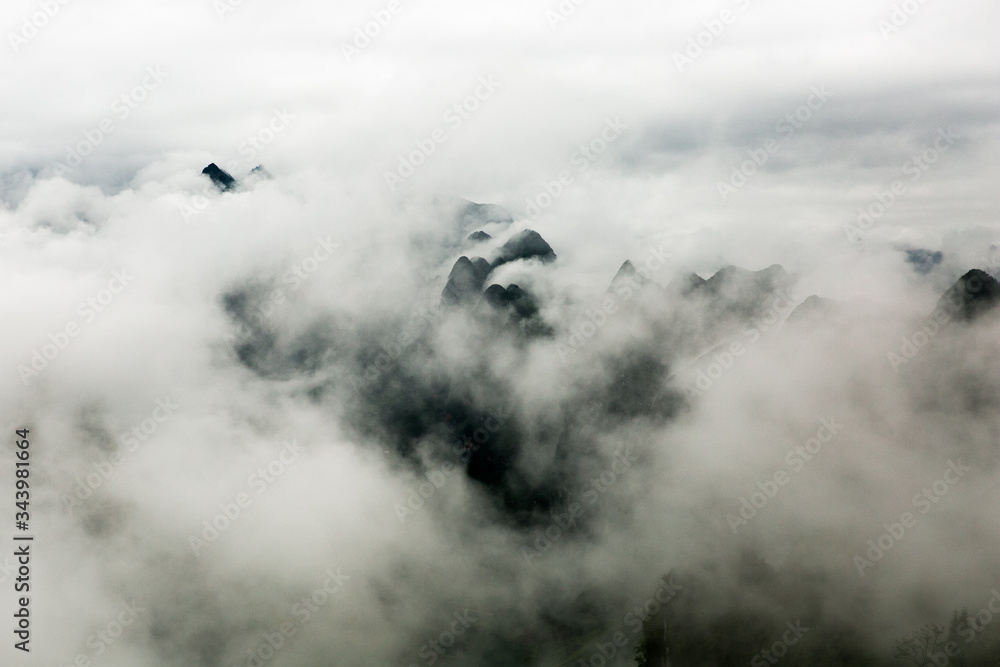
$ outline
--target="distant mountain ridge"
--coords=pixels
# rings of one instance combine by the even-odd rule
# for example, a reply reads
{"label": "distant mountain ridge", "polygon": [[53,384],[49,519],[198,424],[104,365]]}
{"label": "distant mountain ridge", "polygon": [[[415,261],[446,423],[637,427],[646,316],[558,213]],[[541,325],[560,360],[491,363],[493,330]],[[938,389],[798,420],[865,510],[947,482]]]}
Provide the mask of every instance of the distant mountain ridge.
{"label": "distant mountain ridge", "polygon": [[[549,521],[549,509],[559,504],[567,472],[594,449],[590,439],[596,431],[639,417],[654,423],[672,420],[699,398],[686,390],[683,377],[705,356],[732,354],[733,345],[780,332],[785,321],[813,326],[832,321],[845,305],[813,295],[798,303],[789,295],[798,278],[776,263],[756,272],[727,264],[708,277],[679,272],[663,286],[627,259],[613,275],[605,292],[586,304],[564,297],[554,303],[533,292],[530,275],[560,270],[555,250],[536,230],[507,231],[509,217],[494,207],[466,202],[452,208],[446,234],[435,237],[443,247],[418,247],[429,256],[444,257],[475,244],[493,259],[464,253],[455,260],[436,304],[422,326],[401,337],[393,321],[357,322],[353,317],[322,313],[306,326],[286,331],[278,321],[253,319],[269,289],[257,282],[228,291],[221,300],[226,313],[248,333],[235,344],[237,360],[262,378],[281,380],[296,376],[313,385],[310,395],[338,392],[351,425],[362,437],[374,439],[419,470],[424,464],[420,449],[440,442],[472,447],[488,415],[503,412],[513,389],[492,367],[498,355],[527,373],[559,380],[560,364],[570,364],[567,378],[599,368],[595,385],[575,387],[554,422],[533,426],[522,417],[510,417],[506,426],[471,451],[464,470],[493,500],[507,522],[525,527]],[[963,275],[941,298],[941,306],[969,321],[998,312],[1000,283],[976,268]],[[557,461],[569,461],[527,476],[517,465],[520,455],[538,446],[539,433]],[[503,284],[490,280],[496,271],[521,264],[528,279]],[[434,353],[443,338],[464,362],[444,361]],[[459,339],[449,335],[451,325],[462,329]],[[495,234],[474,234],[485,224]]]}

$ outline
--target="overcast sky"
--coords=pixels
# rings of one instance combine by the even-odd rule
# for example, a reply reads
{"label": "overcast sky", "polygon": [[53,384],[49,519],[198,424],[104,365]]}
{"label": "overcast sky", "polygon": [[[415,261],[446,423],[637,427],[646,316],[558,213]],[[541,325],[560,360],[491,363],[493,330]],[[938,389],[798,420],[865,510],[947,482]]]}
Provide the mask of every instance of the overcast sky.
{"label": "overcast sky", "polygon": [[[362,2],[7,0],[0,15],[0,311],[6,315],[0,353],[0,423],[37,428],[38,533],[51,546],[39,552],[38,665],[66,664],[78,654],[96,657],[87,637],[116,617],[121,599],[135,597],[150,609],[103,665],[234,665],[338,566],[353,579],[275,665],[406,665],[456,609],[476,608],[489,632],[548,625],[585,582],[613,621],[622,615],[608,600],[641,600],[668,568],[728,567],[746,544],[778,565],[795,555],[831,576],[811,580],[837,614],[852,618],[856,594],[876,600],[852,621],[883,649],[900,633],[979,600],[996,579],[995,456],[999,375],[995,325],[942,336],[904,380],[885,360],[961,274],[974,267],[1000,272],[1000,41],[1000,4],[983,0],[640,2],[377,0]],[[596,510],[587,533],[562,542],[539,568],[519,561],[526,535],[498,521],[476,485],[460,476],[405,525],[393,509],[423,479],[353,428],[350,363],[390,339],[419,308],[435,304],[456,257],[473,249],[448,244],[455,198],[500,204],[514,223],[485,225],[497,245],[516,229],[535,228],[559,255],[553,264],[513,263],[490,278],[532,288],[557,334],[518,348],[498,341],[473,350],[453,337],[468,323],[442,316],[428,325],[428,360],[413,375],[432,384],[439,369],[467,381],[486,369],[514,395],[518,426],[543,454],[568,405],[585,405],[615,377],[612,363],[652,330],[643,321],[620,320],[571,365],[558,355],[585,302],[601,297],[625,258],[641,263],[655,251],[670,257],[652,277],[664,285],[682,270],[708,276],[729,263],[756,270],[780,263],[798,278],[791,301],[815,294],[854,303],[842,331],[818,330],[762,344],[679,423],[638,424],[644,468],[612,493],[619,505]],[[271,377],[240,364],[230,344],[236,322],[223,294],[257,295],[282,284],[285,300],[262,326],[283,345],[307,340],[328,354],[314,375]],[[980,457],[982,471],[874,576],[859,580],[850,557],[956,456]],[[852,424],[829,460],[746,533],[731,538],[723,517],[783,456],[831,416]],[[188,540],[293,440],[306,449],[238,524],[201,555]],[[115,451],[128,456],[80,507],[66,507],[67,496]],[[179,406],[135,452],[120,435],[147,422],[164,399]],[[222,195],[199,172],[214,161],[247,186]],[[943,259],[924,274],[905,262],[904,249],[943,251]],[[602,427],[592,434],[594,450],[611,456],[622,433]],[[311,256],[319,267],[295,290],[280,279]],[[246,178],[261,163],[273,179]],[[859,209],[874,215],[858,234]]]}
{"label": "overcast sky", "polygon": [[[604,229],[631,227],[646,236],[668,219],[674,230],[724,231],[745,247],[745,230],[776,226],[780,239],[810,243],[835,232],[895,178],[909,159],[932,145],[938,129],[950,127],[961,137],[954,149],[916,182],[881,225],[880,235],[899,225],[933,246],[949,225],[996,225],[997,199],[986,184],[997,181],[998,48],[994,31],[1000,9],[990,2],[918,3],[911,17],[887,2],[798,3],[768,0],[711,3],[583,2],[560,15],[558,2],[455,3],[426,0],[399,3],[393,15],[385,3],[268,3],[246,0],[237,6],[205,0],[167,3],[70,2],[24,43],[7,37],[1,65],[8,92],[4,104],[0,166],[9,184],[24,168],[44,174],[104,118],[111,117],[116,128],[70,178],[76,182],[119,188],[151,164],[199,170],[208,161],[238,164],[236,177],[260,161],[282,175],[316,167],[356,189],[387,195],[384,174],[436,128],[445,128],[448,140],[392,197],[429,192],[499,202],[516,213],[564,168],[578,146],[597,137],[607,118],[619,118],[629,128],[560,201],[540,216],[550,226],[566,228],[585,211]],[[717,184],[771,136],[779,140],[779,150],[739,193],[723,201]],[[475,92],[480,77],[492,77],[500,85],[459,128],[444,122],[446,111]],[[275,108],[295,116],[285,130],[251,160],[239,147],[268,124]],[[776,132],[777,122],[807,102],[815,85],[834,94],[791,136]],[[122,120],[112,109],[115,101],[142,83],[147,67],[160,68],[167,76]],[[12,1],[4,7],[4,32],[33,34],[23,23],[40,10],[37,2]],[[393,18],[358,52],[344,52],[379,11]],[[705,49],[687,51],[699,34]]]}

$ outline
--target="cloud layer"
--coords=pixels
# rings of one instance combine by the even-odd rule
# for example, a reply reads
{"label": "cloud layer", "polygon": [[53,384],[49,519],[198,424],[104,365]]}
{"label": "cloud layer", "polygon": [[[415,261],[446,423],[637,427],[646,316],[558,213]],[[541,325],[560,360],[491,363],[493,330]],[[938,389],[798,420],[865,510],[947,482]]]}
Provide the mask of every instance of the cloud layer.
{"label": "cloud layer", "polygon": [[[636,645],[657,665],[666,646],[679,664],[739,664],[786,641],[788,664],[821,664],[837,645],[848,664],[890,664],[894,641],[925,625],[986,607],[997,585],[998,338],[995,314],[967,322],[938,308],[940,296],[971,268],[999,272],[996,179],[996,8],[986,3],[935,4],[849,3],[823,8],[760,0],[678,8],[637,3],[365,3],[335,8],[220,1],[146,5],[14,2],[5,13],[7,103],[0,160],[0,299],[6,314],[0,383],[3,424],[32,432],[36,644],[27,664],[188,665],[468,665],[631,664]],[[441,306],[441,293],[459,256],[493,258],[512,235],[538,231],[558,258],[513,261],[492,268],[494,305],[516,300],[521,310]],[[972,635],[952,629],[970,665],[997,650],[996,624]],[[243,183],[222,194],[199,171],[213,160]],[[686,295],[692,272],[707,280],[730,264],[763,272],[755,278],[731,269]],[[512,218],[484,208],[471,217],[460,198],[503,206]],[[793,645],[786,624],[810,629]]]}

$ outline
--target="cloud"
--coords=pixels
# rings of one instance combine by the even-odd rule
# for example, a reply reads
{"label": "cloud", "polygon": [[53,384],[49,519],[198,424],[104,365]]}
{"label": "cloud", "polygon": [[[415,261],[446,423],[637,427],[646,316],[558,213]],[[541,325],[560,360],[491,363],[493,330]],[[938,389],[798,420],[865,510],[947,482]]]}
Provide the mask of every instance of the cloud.
{"label": "cloud", "polygon": [[[108,664],[431,664],[548,664],[587,658],[624,632],[623,665],[634,647],[692,662],[700,641],[732,665],[782,641],[787,622],[811,628],[784,660],[817,663],[828,645],[889,665],[893,640],[964,607],[979,610],[995,585],[998,358],[996,317],[942,323],[921,345],[941,294],[972,267],[997,274],[995,73],[990,5],[924,6],[885,40],[878,30],[892,3],[802,9],[788,2],[725,3],[703,8],[583,3],[552,31],[547,14],[559,4],[406,2],[349,63],[341,47],[390,3],[273,6],[246,1],[219,15],[212,2],[163,3],[142,11],[121,2],[67,3],[0,65],[10,90],[0,171],[0,298],[6,318],[0,391],[5,427],[30,428],[37,583],[32,661],[64,665],[81,656]],[[442,290],[459,256],[493,258],[503,243],[530,228],[552,247],[556,260],[516,259],[494,269],[482,287],[517,285],[540,309],[504,319],[484,307],[441,305]],[[672,58],[726,7],[742,11],[683,74]],[[858,242],[843,233],[897,179],[907,186]],[[961,137],[914,180],[905,166],[950,128]],[[771,155],[727,200],[717,190],[761,146]],[[573,159],[618,118],[625,128],[584,170]],[[214,161],[244,184],[222,194],[199,172]],[[21,1],[11,6],[5,28],[17,34],[41,5]],[[627,291],[612,280],[626,258],[647,274]],[[644,610],[669,572],[681,588],[675,598]],[[394,192],[385,182],[403,154],[414,170]],[[777,263],[786,268],[779,285],[728,268],[763,271]],[[989,632],[964,650],[972,661],[996,649]],[[555,181],[562,191],[528,220],[525,211]],[[693,272],[711,281],[685,297],[676,280]],[[957,462],[973,468],[939,495],[939,482]],[[784,321],[810,295],[827,298],[812,314]],[[142,608],[110,643],[96,633],[118,633],[123,604]],[[83,141],[92,147],[71,170],[58,168]],[[791,134],[779,127],[805,105],[811,112]],[[512,216],[469,207],[463,200],[502,205]],[[822,85],[834,93],[817,109],[808,102]],[[476,96],[483,77],[499,82],[493,94]],[[434,150],[410,157],[440,127]],[[897,538],[906,511],[918,520]],[[273,177],[247,178],[260,162]],[[154,88],[148,67],[168,73]],[[826,422],[844,425],[824,443]]]}

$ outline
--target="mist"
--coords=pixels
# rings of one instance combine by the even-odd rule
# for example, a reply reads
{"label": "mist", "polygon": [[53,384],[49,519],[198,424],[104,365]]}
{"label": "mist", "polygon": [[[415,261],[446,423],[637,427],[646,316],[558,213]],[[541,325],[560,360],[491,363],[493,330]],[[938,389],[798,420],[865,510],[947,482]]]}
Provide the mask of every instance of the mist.
{"label": "mist", "polygon": [[[245,2],[15,3],[4,12],[6,101],[0,159],[0,302],[4,314],[0,417],[9,435],[28,428],[31,445],[31,652],[3,646],[5,665],[401,665],[990,665],[1000,657],[1000,525],[996,517],[1000,455],[1000,227],[997,216],[997,10],[988,3],[840,3],[836,8],[744,0],[694,8],[639,3],[352,3],[334,8]],[[16,558],[0,557],[4,609],[17,611]],[[3,498],[15,497],[16,445],[0,454]],[[7,534],[15,534],[15,504],[4,502]]]}

